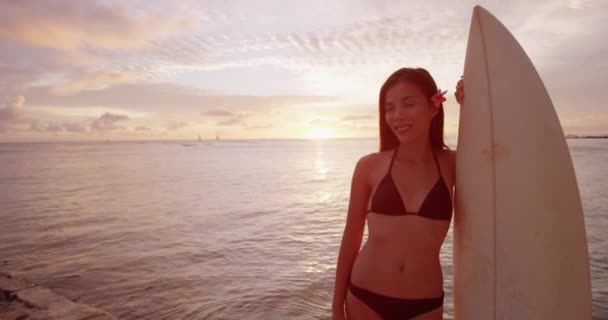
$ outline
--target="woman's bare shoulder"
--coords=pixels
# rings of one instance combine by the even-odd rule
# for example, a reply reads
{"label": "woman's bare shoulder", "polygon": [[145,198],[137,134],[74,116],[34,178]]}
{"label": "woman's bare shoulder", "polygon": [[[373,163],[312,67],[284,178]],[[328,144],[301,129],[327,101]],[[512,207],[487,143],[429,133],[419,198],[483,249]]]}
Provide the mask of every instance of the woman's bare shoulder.
{"label": "woman's bare shoulder", "polygon": [[376,153],[369,153],[360,157],[357,162],[355,170],[361,171],[361,173],[367,173],[373,165],[374,160],[375,162]]}
{"label": "woman's bare shoulder", "polygon": [[384,161],[386,161],[386,159],[390,159],[392,151],[388,150],[389,151],[385,151],[373,152],[363,155],[358,161],[361,165],[363,167],[368,171],[370,171],[374,169],[378,164]]}
{"label": "woman's bare shoulder", "polygon": [[366,184],[371,185],[370,182],[375,173],[381,165],[383,161],[386,161],[385,157],[388,157],[388,152],[384,151],[379,152],[372,152],[361,156],[357,162],[355,169],[355,175],[362,177]]}

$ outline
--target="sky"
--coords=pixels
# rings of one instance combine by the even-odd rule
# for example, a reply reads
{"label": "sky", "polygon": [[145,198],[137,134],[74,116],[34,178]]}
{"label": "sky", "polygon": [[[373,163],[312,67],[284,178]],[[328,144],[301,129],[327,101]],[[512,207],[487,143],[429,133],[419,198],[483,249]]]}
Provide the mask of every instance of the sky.
{"label": "sky", "polygon": [[448,91],[445,112],[445,134],[448,139],[457,135],[458,107],[453,95],[456,83],[462,73],[473,5],[480,4],[494,14],[516,37],[536,67],[550,95],[565,133],[583,135],[608,134],[608,110],[602,101],[608,77],[608,0],[489,1],[318,0],[302,1],[267,0],[167,1],[141,1],[1,0],[0,5],[0,142],[32,141],[141,140],[190,139],[257,139],[362,138],[378,136],[378,95],[381,85],[392,72],[402,67],[423,67],[431,73],[440,88]]}

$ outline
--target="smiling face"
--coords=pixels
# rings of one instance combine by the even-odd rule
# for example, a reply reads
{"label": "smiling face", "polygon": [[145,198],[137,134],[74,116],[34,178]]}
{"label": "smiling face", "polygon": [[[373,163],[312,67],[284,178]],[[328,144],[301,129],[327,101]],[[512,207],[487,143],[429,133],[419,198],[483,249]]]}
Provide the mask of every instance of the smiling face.
{"label": "smiling face", "polygon": [[388,126],[401,143],[406,143],[420,139],[429,139],[429,132],[432,120],[439,110],[433,106],[429,98],[426,97],[420,87],[410,82],[401,81],[386,90],[385,102],[383,107],[385,112],[385,120]]}

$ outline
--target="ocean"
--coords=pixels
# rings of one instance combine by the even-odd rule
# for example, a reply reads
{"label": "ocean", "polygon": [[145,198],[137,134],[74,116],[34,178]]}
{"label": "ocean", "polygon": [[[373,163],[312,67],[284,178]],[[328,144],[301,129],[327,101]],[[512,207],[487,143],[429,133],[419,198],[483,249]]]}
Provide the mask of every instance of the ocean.
{"label": "ocean", "polygon": [[[336,261],[346,216],[351,176],[356,162],[361,156],[378,150],[375,139],[348,140],[282,140],[123,142],[77,142],[0,144],[0,269],[43,285],[66,297],[107,311],[120,319],[330,319]],[[608,139],[568,139],[584,207],[591,266],[594,319],[608,319],[608,194],[604,188],[608,185]],[[445,291],[444,318],[452,320],[452,233],[450,229],[441,251]]]}

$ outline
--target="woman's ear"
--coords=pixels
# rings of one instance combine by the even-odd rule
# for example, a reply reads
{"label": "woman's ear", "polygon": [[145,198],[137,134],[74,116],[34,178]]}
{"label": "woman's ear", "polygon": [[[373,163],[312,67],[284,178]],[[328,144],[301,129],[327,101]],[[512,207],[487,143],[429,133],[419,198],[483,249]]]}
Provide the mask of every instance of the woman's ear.
{"label": "woman's ear", "polygon": [[441,105],[438,106],[431,102],[432,118],[433,118],[439,113],[441,106]]}

